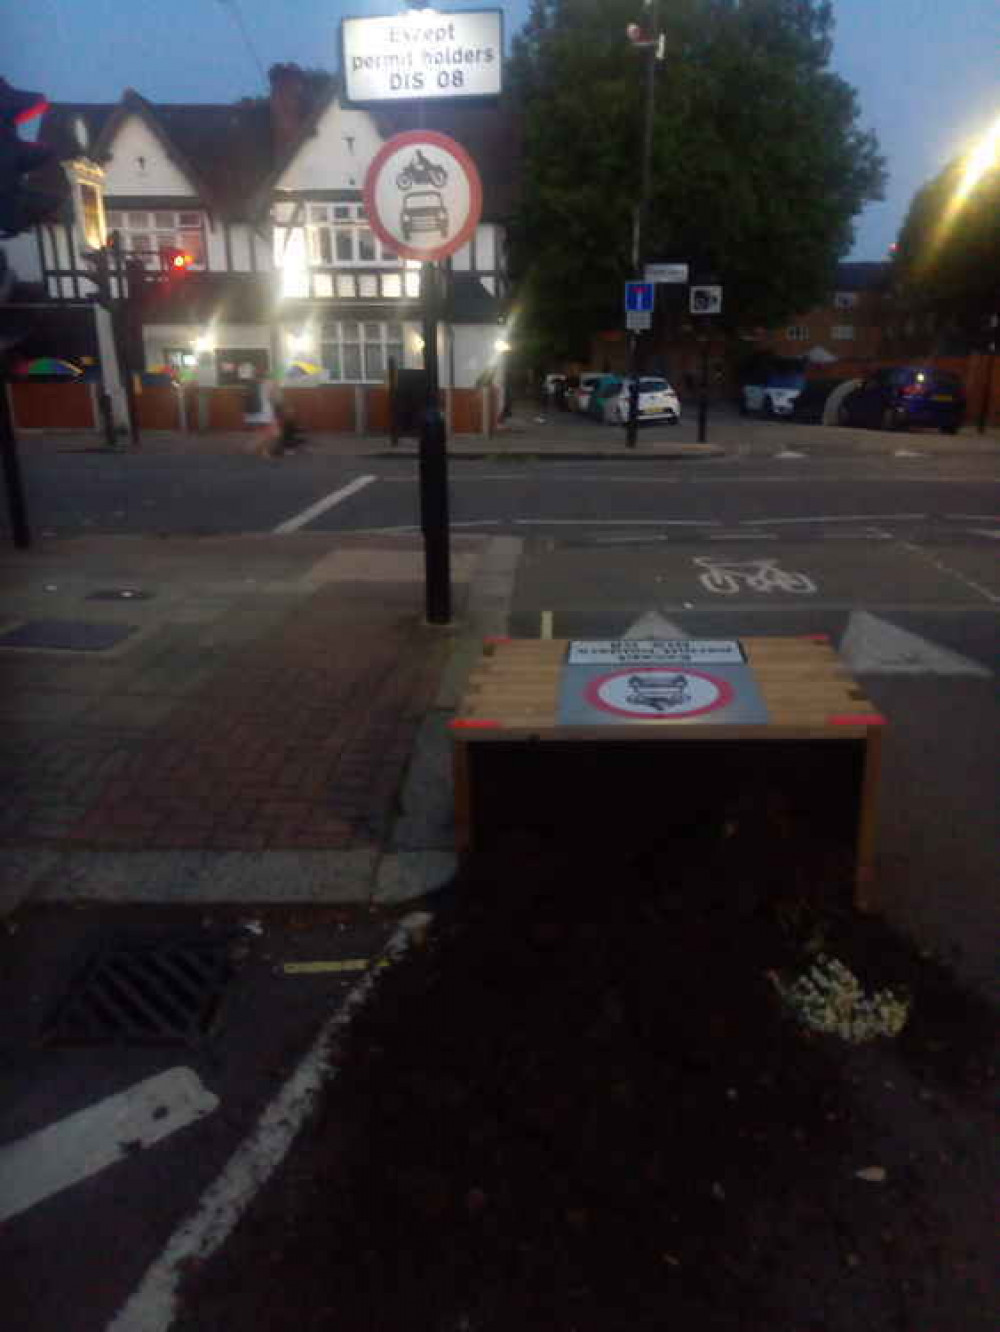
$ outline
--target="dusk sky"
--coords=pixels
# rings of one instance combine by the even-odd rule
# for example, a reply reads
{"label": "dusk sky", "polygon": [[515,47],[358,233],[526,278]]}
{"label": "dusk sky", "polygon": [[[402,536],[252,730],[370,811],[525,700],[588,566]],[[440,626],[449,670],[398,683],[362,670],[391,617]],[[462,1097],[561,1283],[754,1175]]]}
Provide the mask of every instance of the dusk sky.
{"label": "dusk sky", "polygon": [[[855,259],[882,259],[895,236],[914,191],[1000,114],[1000,4],[992,0],[888,0],[834,0],[837,24],[834,66],[859,92],[864,126],[876,129],[891,175],[885,203],[870,207],[858,220]],[[223,101],[263,91],[261,70],[240,37],[230,0],[176,0],[157,6],[127,0],[0,0],[4,48],[0,70],[13,84],[42,90],[54,100],[113,101],[130,85],[153,101]],[[298,0],[294,5],[268,0],[237,0],[263,67],[280,60],[333,68],[337,61],[338,23],[343,14],[399,12],[384,0]],[[508,35],[522,24],[529,5],[526,0],[504,5]],[[448,4],[447,9],[490,7],[485,4]]]}

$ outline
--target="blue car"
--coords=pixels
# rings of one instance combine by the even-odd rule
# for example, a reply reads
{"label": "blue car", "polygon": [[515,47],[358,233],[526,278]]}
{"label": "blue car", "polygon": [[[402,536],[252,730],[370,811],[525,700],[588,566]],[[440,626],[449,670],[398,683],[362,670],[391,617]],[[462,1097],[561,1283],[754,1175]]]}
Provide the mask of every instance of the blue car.
{"label": "blue car", "polygon": [[963,384],[955,375],[931,368],[909,367],[886,367],[876,371],[846,397],[838,411],[838,424],[895,430],[922,427],[936,428],[947,434],[957,434],[964,418],[966,403]]}

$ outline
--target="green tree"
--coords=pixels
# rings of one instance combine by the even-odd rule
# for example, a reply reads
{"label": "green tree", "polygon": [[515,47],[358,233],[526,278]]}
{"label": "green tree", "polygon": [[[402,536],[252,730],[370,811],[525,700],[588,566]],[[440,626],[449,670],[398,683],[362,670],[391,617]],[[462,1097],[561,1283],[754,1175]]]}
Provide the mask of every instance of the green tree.
{"label": "green tree", "polygon": [[904,221],[894,253],[893,278],[894,297],[901,316],[914,318],[919,327],[931,327],[938,350],[963,350],[983,344],[989,318],[1000,310],[1000,164],[995,163],[970,182],[966,178],[968,159],[959,156],[916,193]]}
{"label": "green tree", "polygon": [[[667,59],[658,65],[650,201],[643,250],[648,259],[685,260],[725,282],[728,326],[769,325],[820,300],[829,289],[835,264],[853,244],[852,219],[866,202],[881,197],[885,170],[874,135],[858,128],[858,102],[850,85],[829,70],[833,14],[825,0],[660,0]],[[535,0],[528,20],[514,44],[510,78],[524,111],[524,200],[512,235],[514,267],[522,283],[524,322],[556,354],[579,353],[594,329],[621,324],[621,282],[631,274],[632,215],[639,190],[643,97],[642,56],[628,46],[625,29],[642,14],[640,0]]]}

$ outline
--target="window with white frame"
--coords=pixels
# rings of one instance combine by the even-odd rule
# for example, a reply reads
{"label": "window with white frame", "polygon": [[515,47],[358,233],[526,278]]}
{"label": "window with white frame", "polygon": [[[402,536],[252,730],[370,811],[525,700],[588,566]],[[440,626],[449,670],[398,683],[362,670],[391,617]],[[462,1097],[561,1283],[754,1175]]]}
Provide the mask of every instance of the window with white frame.
{"label": "window with white frame", "polygon": [[379,241],[366,221],[363,205],[352,203],[308,204],[308,250],[310,265],[325,267],[358,267],[400,263],[399,257]]}
{"label": "window with white frame", "polygon": [[833,325],[831,331],[832,340],[846,341],[855,339],[855,329],[853,325]]}
{"label": "window with white frame", "polygon": [[786,330],[786,338],[790,341],[806,341],[809,337],[809,331],[808,327],[800,325],[791,325]]}
{"label": "window with white frame", "polygon": [[834,293],[834,308],[843,310],[856,308],[858,304],[858,293],[839,291]]}
{"label": "window with white frame", "polygon": [[180,249],[191,256],[193,269],[204,269],[206,253],[203,214],[197,211],[177,210],[115,210],[107,212],[107,229],[121,233],[123,249],[137,258],[141,258],[147,270],[158,271],[161,266],[161,254],[164,249]]}
{"label": "window with white frame", "polygon": [[321,336],[321,360],[330,381],[347,383],[356,382],[383,382],[386,377],[389,357],[394,357],[398,366],[403,364],[403,328],[401,324],[344,320],[323,325]]}

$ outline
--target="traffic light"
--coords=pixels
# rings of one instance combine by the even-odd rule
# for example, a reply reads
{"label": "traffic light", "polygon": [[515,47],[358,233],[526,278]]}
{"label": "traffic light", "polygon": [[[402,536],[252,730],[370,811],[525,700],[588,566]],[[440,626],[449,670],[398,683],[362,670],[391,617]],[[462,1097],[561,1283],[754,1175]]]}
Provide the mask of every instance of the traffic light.
{"label": "traffic light", "polygon": [[188,272],[194,263],[194,257],[189,253],[181,249],[173,247],[161,247],[160,254],[162,271],[169,274],[175,275]]}
{"label": "traffic light", "polygon": [[42,93],[13,88],[5,79],[0,78],[0,237],[10,238],[29,230],[36,224],[52,218],[58,211],[60,202],[57,197],[28,189],[22,177],[54,159],[55,152],[45,145],[21,141],[17,126],[43,114],[49,103]]}

